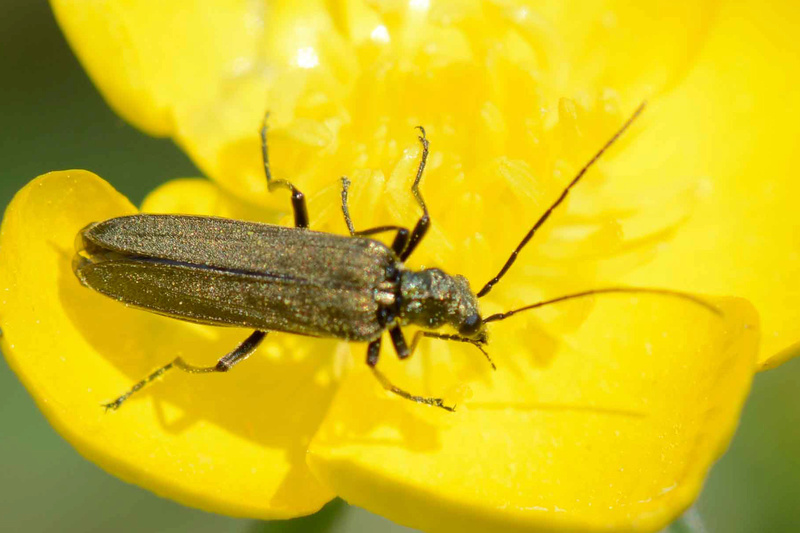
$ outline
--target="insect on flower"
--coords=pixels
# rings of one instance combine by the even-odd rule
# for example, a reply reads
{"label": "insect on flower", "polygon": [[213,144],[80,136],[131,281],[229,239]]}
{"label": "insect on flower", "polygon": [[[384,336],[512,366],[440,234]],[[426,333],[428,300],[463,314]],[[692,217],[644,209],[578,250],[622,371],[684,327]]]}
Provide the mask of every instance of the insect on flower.
{"label": "insect on flower", "polygon": [[[196,367],[179,357],[144,378],[105,407],[116,410],[133,394],[174,367],[190,373],[226,372],[248,357],[271,331],[368,343],[366,362],[385,389],[404,398],[453,411],[441,398],[418,396],[395,386],[376,367],[385,330],[399,359],[409,358],[422,337],[469,343],[478,348],[495,368],[484,347],[488,342],[487,325],[525,311],[592,294],[646,292],[677,296],[717,310],[693,296],[666,290],[623,287],[587,290],[482,318],[477,301],[489,293],[513,265],[522,250],[598,158],[621,136],[646,106],[643,102],[623,125],[583,167],[523,238],[497,274],[475,294],[466,278],[434,268],[414,271],[403,265],[421,243],[432,222],[419,187],[430,151],[424,128],[420,127],[421,157],[411,191],[423,214],[411,230],[394,224],[356,231],[348,209],[348,179],[342,178],[342,211],[351,236],[310,231],[305,196],[289,181],[272,179],[267,148],[267,116],[261,128],[262,156],[269,192],[279,188],[290,190],[295,228],[212,217],[142,214],[119,217],[88,225],[78,235],[73,270],[82,284],[133,307],[200,324],[254,328],[253,333],[211,367]],[[412,324],[422,327],[408,345],[401,327]],[[370,237],[385,232],[395,233],[391,247]],[[444,326],[451,326],[456,333],[435,332]]]}

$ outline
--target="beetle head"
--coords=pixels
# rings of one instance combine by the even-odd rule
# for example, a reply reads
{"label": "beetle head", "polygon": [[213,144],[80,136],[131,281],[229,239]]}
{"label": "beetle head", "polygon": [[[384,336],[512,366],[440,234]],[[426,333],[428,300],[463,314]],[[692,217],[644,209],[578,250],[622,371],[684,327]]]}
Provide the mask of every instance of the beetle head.
{"label": "beetle head", "polygon": [[470,287],[467,279],[459,275],[451,276],[438,269],[427,269],[418,272],[408,271],[403,272],[401,280],[401,319],[428,329],[436,329],[448,324],[457,330],[459,335],[486,344],[486,329],[479,311],[477,299]]}

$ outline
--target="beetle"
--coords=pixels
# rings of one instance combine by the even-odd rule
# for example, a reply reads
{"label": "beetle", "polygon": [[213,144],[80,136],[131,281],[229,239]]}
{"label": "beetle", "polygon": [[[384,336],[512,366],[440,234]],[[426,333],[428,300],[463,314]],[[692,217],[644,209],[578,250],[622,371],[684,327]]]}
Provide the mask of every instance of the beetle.
{"label": "beetle", "polygon": [[[310,231],[305,197],[290,181],[273,179],[270,169],[267,144],[267,114],[261,128],[262,158],[269,192],[281,188],[290,191],[295,228],[214,217],[177,215],[136,214],[89,224],[78,233],[72,269],[82,285],[134,307],[198,324],[253,328],[253,333],[211,367],[196,367],[179,357],[150,374],[105,407],[114,411],[136,392],[174,367],[190,373],[226,372],[248,357],[271,331],[368,343],[366,363],[385,389],[404,398],[450,411],[455,410],[440,398],[415,395],[395,386],[377,368],[383,334],[387,331],[398,358],[409,358],[422,336],[476,345],[495,368],[484,347],[488,342],[486,325],[523,311],[592,294],[619,292],[651,292],[675,295],[710,306],[691,295],[665,290],[621,287],[584,291],[482,318],[477,300],[490,292],[516,261],[518,254],[600,156],[623,134],[645,107],[644,101],[620,128],[571,181],[520,242],[497,274],[475,294],[466,278],[435,268],[414,271],[403,264],[421,243],[432,221],[419,188],[430,149],[424,128],[420,127],[421,156],[411,191],[422,212],[411,232],[403,226],[387,225],[356,231],[348,210],[348,179],[342,178],[341,207],[350,236]],[[408,346],[401,327],[408,325],[421,326]],[[390,246],[370,237],[387,231],[395,234]],[[451,326],[457,333],[437,333],[442,326]]]}

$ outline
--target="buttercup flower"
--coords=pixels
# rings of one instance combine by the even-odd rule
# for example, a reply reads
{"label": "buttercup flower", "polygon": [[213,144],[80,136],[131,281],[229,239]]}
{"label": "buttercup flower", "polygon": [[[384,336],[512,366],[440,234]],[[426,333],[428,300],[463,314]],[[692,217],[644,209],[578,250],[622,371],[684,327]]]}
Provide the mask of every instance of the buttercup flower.
{"label": "buttercup flower", "polygon": [[104,181],[85,170],[42,175],[19,193],[4,216],[0,248],[2,350],[55,427],[85,456],[122,478],[187,504],[236,516],[284,518],[312,513],[336,495],[400,523],[429,531],[536,531],[658,530],[692,504],[708,469],[728,444],[755,369],[772,367],[796,353],[796,273],[800,264],[793,200],[800,187],[789,171],[796,142],[788,127],[799,111],[784,100],[800,75],[784,66],[800,45],[769,40],[788,34],[795,15],[790,7],[724,3],[549,5],[509,2],[205,2],[200,8],[176,4],[52,1],[56,16],[87,71],[115,111],[148,133],[173,137],[212,179],[173,180],[150,194],[141,211],[208,214],[292,225],[287,192],[267,192],[257,130],[267,110],[272,174],[291,181],[308,196],[312,229],[346,234],[339,203],[341,175],[351,179],[351,211],[357,229],[393,223],[412,226],[421,213],[409,190],[421,154],[415,125],[426,127],[432,153],[421,185],[434,227],[407,264],[411,268],[437,266],[468,277],[475,291],[493,276],[541,213],[643,99],[650,102],[646,112],[592,170],[525,249],[512,269],[481,303],[484,315],[587,289],[629,284],[694,292],[721,310],[719,315],[686,300],[660,295],[607,295],[564,302],[490,325],[490,349],[497,371],[473,347],[427,338],[410,359],[401,362],[385,347],[378,367],[404,388],[459,404],[455,414],[402,400],[385,392],[364,366],[365,345],[272,333],[256,354],[227,375],[170,374],[110,414],[99,407],[177,355],[197,365],[211,365],[247,336],[247,331],[191,325],[129,308],[81,287],[70,269],[75,235],[88,223],[137,211]]}

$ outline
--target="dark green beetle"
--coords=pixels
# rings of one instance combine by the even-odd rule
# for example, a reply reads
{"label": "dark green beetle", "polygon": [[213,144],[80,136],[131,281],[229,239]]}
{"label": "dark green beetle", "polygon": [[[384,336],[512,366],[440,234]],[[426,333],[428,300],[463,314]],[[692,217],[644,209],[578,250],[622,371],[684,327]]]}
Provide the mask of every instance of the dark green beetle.
{"label": "dark green beetle", "polygon": [[[263,160],[269,191],[279,187],[291,191],[295,228],[212,217],[142,214],[115,218],[87,226],[78,235],[73,270],[82,284],[129,305],[183,320],[210,325],[254,328],[254,332],[213,367],[194,367],[179,358],[152,373],[106,407],[116,409],[132,394],[174,366],[190,373],[225,372],[251,354],[270,330],[368,343],[367,362],[385,389],[411,400],[451,410],[441,399],[413,395],[395,386],[376,369],[383,334],[387,329],[398,357],[408,358],[422,336],[469,343],[482,350],[487,341],[486,323],[510,317],[517,312],[576,297],[607,292],[651,292],[673,294],[707,305],[691,296],[657,289],[612,288],[581,292],[482,318],[477,304],[507,272],[524,246],[590,167],[627,128],[644,108],[643,103],[620,129],[584,167],[532,227],[497,274],[476,294],[463,276],[450,275],[438,269],[410,270],[403,265],[430,228],[430,216],[419,189],[430,146],[421,127],[422,155],[411,191],[423,212],[412,231],[400,226],[382,226],[356,232],[349,214],[347,200],[349,181],[342,178],[342,210],[351,236],[311,231],[303,194],[288,181],[273,179],[269,168],[265,120],[261,131]],[[458,333],[448,334],[419,330],[409,347],[400,328],[410,323],[432,331],[448,324]],[[382,232],[395,232],[391,247],[369,237]]]}

